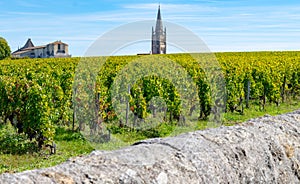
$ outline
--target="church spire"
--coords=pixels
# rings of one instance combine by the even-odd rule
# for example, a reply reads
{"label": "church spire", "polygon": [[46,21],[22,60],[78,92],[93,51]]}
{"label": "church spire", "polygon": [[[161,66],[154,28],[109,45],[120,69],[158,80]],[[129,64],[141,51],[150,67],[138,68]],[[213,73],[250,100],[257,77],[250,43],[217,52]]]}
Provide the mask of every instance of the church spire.
{"label": "church spire", "polygon": [[157,17],[155,29],[154,31],[152,26],[152,54],[165,54],[166,52],[166,28],[164,29],[162,21],[162,18],[160,9],[160,5],[159,4],[157,15]]}
{"label": "church spire", "polygon": [[159,5],[157,17],[157,20],[161,20],[161,19],[160,6],[161,5]]}
{"label": "church spire", "polygon": [[162,18],[161,17],[160,6],[159,4],[158,10],[156,24],[156,29],[155,27],[156,32],[162,32],[163,30]]}

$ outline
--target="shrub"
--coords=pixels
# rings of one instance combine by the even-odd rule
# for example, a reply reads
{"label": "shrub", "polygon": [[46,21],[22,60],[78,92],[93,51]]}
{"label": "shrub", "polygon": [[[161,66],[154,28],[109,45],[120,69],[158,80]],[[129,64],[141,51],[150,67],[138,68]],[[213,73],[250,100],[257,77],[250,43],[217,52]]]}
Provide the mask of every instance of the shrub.
{"label": "shrub", "polygon": [[35,141],[30,141],[26,135],[27,134],[21,133],[23,134],[18,134],[15,129],[11,124],[6,124],[8,125],[2,125],[2,127],[0,127],[0,153],[5,154],[23,154],[30,153],[38,151],[38,149],[37,145]]}
{"label": "shrub", "polygon": [[4,38],[0,37],[0,60],[10,57],[11,51],[9,46],[7,42]]}

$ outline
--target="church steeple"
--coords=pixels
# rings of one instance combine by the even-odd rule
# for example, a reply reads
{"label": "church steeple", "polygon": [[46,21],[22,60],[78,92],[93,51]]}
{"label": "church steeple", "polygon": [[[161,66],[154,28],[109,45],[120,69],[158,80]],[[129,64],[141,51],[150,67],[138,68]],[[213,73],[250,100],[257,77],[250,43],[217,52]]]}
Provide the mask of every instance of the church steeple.
{"label": "church steeple", "polygon": [[159,4],[158,10],[156,24],[155,31],[154,31],[152,26],[152,54],[165,54],[166,52],[166,27],[164,30],[163,26],[161,13],[160,9],[160,5]]}
{"label": "church steeple", "polygon": [[156,26],[156,30],[155,28],[156,32],[162,32],[163,30],[162,17],[161,19],[160,5],[159,6],[157,15]]}
{"label": "church steeple", "polygon": [[160,6],[161,5],[159,5],[157,17],[157,20],[161,20],[161,19]]}

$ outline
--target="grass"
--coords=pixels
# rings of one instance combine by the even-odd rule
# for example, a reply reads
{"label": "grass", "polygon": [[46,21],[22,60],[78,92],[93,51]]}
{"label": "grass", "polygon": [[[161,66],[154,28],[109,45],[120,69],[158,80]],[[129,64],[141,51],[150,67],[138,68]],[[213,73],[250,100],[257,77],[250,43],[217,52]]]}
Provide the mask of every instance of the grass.
{"label": "grass", "polygon": [[[197,122],[187,122],[188,126],[176,126],[175,124],[163,123],[151,130],[140,130],[130,131],[130,129],[126,128],[116,131],[112,131],[111,140],[110,142],[99,144],[93,144],[86,141],[80,133],[71,131],[66,128],[57,128],[56,131],[55,142],[57,145],[57,153],[53,155],[49,155],[49,150],[45,149],[37,153],[21,154],[0,154],[0,173],[10,172],[11,173],[40,168],[50,167],[61,163],[72,157],[88,154],[95,149],[104,150],[112,150],[131,145],[134,142],[152,137],[159,137],[174,136],[179,134],[196,130],[202,130],[208,127],[209,122],[205,121],[199,121]],[[225,125],[232,125],[243,122],[250,119],[262,116],[266,114],[272,115],[276,115],[285,113],[300,109],[300,103],[296,101],[288,103],[282,104],[280,106],[272,105],[267,105],[265,110],[260,110],[258,106],[252,105],[250,109],[244,109],[244,114],[242,115],[238,113],[226,113],[224,116]]]}
{"label": "grass", "polygon": [[226,125],[230,125],[244,122],[250,119],[263,116],[267,114],[273,116],[290,112],[300,109],[300,101],[291,101],[287,103],[283,103],[278,106],[277,106],[274,104],[267,104],[264,110],[261,110],[259,106],[255,105],[250,106],[250,108],[248,109],[244,109],[244,112],[242,116],[240,113],[235,112],[233,113],[229,112],[224,115],[225,123]]}
{"label": "grass", "polygon": [[[62,142],[58,142],[58,147],[57,154],[53,155],[51,155],[43,153],[23,154],[21,155],[3,154],[0,155],[0,173],[7,172],[11,173],[18,172],[26,170],[30,170],[36,168],[42,168],[54,166],[67,160],[68,158],[76,156],[83,155],[90,153],[93,149],[93,148],[83,142],[79,142],[73,141],[69,142],[61,141]],[[79,150],[75,150],[75,148],[77,149]]]}
{"label": "grass", "polygon": [[24,154],[0,154],[0,173],[8,172],[10,173],[19,172],[32,169],[50,167],[56,165],[65,161],[71,157],[82,155],[86,155],[95,149],[87,142],[85,140],[80,138],[80,134],[69,131],[67,129],[63,129],[59,128],[61,129],[57,129],[58,134],[55,138],[55,142],[57,145],[57,150],[56,154],[52,155],[49,154],[49,149],[44,149],[38,153]]}

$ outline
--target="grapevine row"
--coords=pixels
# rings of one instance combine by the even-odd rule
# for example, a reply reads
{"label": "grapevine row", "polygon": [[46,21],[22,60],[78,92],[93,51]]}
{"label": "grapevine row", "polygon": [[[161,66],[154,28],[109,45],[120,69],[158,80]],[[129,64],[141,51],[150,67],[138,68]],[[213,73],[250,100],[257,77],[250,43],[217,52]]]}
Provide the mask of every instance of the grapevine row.
{"label": "grapevine row", "polygon": [[[153,61],[145,60],[140,66],[134,62],[145,56],[116,56],[107,58],[101,57],[89,58],[85,64],[80,64],[82,59],[78,58],[5,60],[0,62],[0,113],[0,118],[4,124],[9,121],[20,131],[27,134],[31,139],[36,140],[41,145],[53,140],[56,126],[69,126],[75,128],[83,129],[87,123],[91,128],[104,123],[118,122],[122,127],[127,122],[119,120],[117,110],[114,104],[115,102],[126,105],[120,106],[122,113],[129,109],[136,118],[144,119],[157,111],[164,111],[164,121],[172,121],[180,119],[183,112],[192,114],[195,108],[200,110],[196,112],[199,118],[207,118],[212,111],[214,102],[210,80],[203,66],[188,54],[173,54],[162,56],[175,63],[173,65],[162,65],[160,70],[132,81],[130,77],[142,72],[142,66],[146,68],[157,67]],[[267,103],[274,103],[279,105],[287,100],[298,100],[300,91],[300,52],[254,52],[252,53],[219,53],[215,54],[224,77],[226,98],[225,111],[237,111],[242,112],[245,107],[255,103],[263,109]],[[160,110],[149,103],[155,97],[161,97],[165,103]],[[191,77],[192,84],[186,81],[180,67]],[[183,93],[175,87],[180,86],[187,91]],[[124,96],[113,94],[115,92],[128,94]],[[182,93],[190,97],[191,98],[182,98]],[[174,80],[169,78],[163,76],[173,76]],[[184,104],[190,105],[188,110]],[[156,105],[162,102],[155,102]]]}

